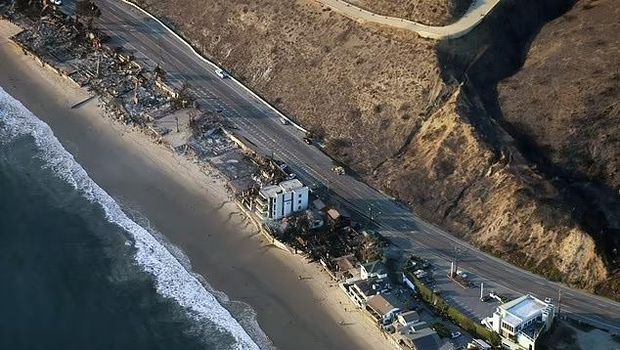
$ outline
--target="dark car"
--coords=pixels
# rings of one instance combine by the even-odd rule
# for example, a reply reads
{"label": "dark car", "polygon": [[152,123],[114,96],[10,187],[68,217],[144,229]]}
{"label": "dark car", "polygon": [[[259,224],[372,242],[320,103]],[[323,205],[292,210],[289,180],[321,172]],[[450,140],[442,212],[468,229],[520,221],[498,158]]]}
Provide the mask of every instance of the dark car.
{"label": "dark car", "polygon": [[312,140],[310,138],[306,137],[303,138],[303,139],[306,144],[310,145],[312,144]]}

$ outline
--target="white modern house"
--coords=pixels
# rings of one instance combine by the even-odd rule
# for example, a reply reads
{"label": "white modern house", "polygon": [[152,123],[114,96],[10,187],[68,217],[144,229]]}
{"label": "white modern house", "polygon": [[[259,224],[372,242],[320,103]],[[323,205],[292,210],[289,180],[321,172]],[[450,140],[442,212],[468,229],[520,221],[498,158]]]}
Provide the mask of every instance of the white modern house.
{"label": "white modern house", "polygon": [[380,261],[374,261],[361,265],[360,270],[360,277],[365,280],[371,278],[376,278],[380,279],[387,278],[387,270],[384,264]]}
{"label": "white modern house", "polygon": [[303,185],[298,179],[284,181],[277,185],[262,186],[256,199],[256,207],[257,211],[263,218],[267,218],[277,220],[298,212],[305,211],[308,207],[308,199],[309,191],[308,187]]}
{"label": "white modern house", "polygon": [[486,326],[499,334],[504,348],[516,350],[535,350],[536,341],[540,334],[549,329],[555,317],[555,308],[550,299],[542,301],[528,294],[499,306],[491,317],[484,319],[483,322]]}

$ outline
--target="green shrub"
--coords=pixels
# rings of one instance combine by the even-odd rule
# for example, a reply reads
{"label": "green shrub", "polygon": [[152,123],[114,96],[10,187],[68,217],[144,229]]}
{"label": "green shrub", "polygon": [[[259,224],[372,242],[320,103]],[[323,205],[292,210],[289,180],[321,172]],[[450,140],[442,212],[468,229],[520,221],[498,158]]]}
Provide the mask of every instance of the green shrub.
{"label": "green shrub", "polygon": [[[485,339],[494,346],[499,346],[500,342],[500,338],[498,334],[475,322],[450,305],[439,295],[435,293],[420,281],[410,272],[406,272],[410,280],[412,280],[421,298],[428,304],[435,308],[437,312],[450,318],[454,323],[458,325],[466,331],[480,338]],[[433,326],[439,335],[443,336],[435,326],[439,324],[443,327],[445,326],[436,322]],[[448,337],[451,332],[448,331]]]}

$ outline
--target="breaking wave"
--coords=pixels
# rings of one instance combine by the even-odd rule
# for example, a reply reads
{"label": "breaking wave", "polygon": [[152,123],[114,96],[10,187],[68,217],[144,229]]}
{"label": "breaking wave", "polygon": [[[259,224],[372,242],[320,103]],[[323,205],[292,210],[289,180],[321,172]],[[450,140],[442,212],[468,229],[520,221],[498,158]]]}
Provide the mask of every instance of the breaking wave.
{"label": "breaking wave", "polygon": [[[208,292],[208,284],[203,284],[198,276],[189,270],[187,261],[180,262],[165,246],[146,229],[128,217],[116,201],[92,180],[72,155],[65,150],[48,125],[39,119],[0,87],[0,143],[7,142],[19,137],[32,136],[42,159],[46,162],[46,166],[90,201],[100,205],[103,209],[107,220],[119,226],[128,232],[135,250],[135,261],[147,272],[154,276],[156,290],[163,296],[173,299],[181,306],[188,310],[188,314],[198,322],[205,321],[213,323],[217,329],[234,337],[236,342],[235,347],[239,349],[259,349],[259,346],[229,311],[218,302],[214,291]],[[256,339],[257,330],[251,330]]]}

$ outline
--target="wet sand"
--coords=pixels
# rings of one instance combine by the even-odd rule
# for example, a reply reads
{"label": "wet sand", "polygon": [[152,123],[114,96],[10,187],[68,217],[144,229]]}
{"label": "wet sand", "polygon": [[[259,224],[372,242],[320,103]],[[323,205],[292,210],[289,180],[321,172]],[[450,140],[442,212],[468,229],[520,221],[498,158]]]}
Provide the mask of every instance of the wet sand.
{"label": "wet sand", "polygon": [[[221,178],[204,174],[196,164],[174,154],[162,145],[157,145],[140,132],[121,125],[104,116],[95,99],[74,110],[69,107],[89,97],[87,93],[67,80],[38,65],[30,56],[26,56],[7,40],[7,25],[0,20],[0,85],[50,126],[63,145],[87,171],[92,178],[124,207],[147,218],[150,224],[186,253],[190,259],[194,270],[205,278],[213,288],[223,292],[231,298],[249,304],[257,312],[259,325],[277,347],[283,349],[375,349],[388,348],[389,344],[367,318],[358,311],[352,311],[353,306],[344,295],[315,264],[309,264],[298,256],[293,256],[267,244],[256,233],[254,227],[243,220],[236,207],[229,199]],[[225,220],[213,218],[216,213]]]}

